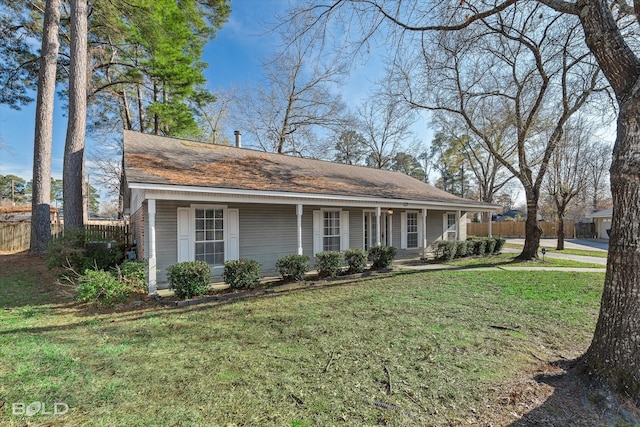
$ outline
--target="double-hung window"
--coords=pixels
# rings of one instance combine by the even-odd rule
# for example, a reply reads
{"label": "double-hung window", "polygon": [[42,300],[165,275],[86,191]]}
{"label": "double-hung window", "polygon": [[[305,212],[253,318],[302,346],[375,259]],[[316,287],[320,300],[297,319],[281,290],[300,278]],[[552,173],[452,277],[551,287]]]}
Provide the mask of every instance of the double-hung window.
{"label": "double-hung window", "polygon": [[349,211],[332,208],[325,208],[325,209],[313,211],[313,251],[314,257],[318,252],[329,251],[343,251],[349,248]]}
{"label": "double-hung window", "polygon": [[407,248],[418,248],[419,243],[418,232],[418,212],[407,212],[406,219],[406,230]]}
{"label": "double-hung window", "polygon": [[197,208],[195,211],[195,260],[204,261],[213,266],[223,266],[225,258],[224,251],[225,246],[224,241],[224,209],[215,209]]}
{"label": "double-hung window", "polygon": [[341,234],[340,219],[341,211],[323,211],[323,222],[322,251],[340,251],[341,247],[340,234]]}
{"label": "double-hung window", "polygon": [[457,215],[454,213],[446,213],[445,216],[445,222],[446,220],[445,227],[446,225],[445,234],[445,239],[454,241],[457,240]]}

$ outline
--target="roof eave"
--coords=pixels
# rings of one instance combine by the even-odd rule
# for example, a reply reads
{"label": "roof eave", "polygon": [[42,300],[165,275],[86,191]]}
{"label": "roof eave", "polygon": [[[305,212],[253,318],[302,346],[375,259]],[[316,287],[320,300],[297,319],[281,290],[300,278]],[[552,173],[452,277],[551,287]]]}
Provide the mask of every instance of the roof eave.
{"label": "roof eave", "polygon": [[[282,192],[258,190],[235,189],[214,187],[183,186],[171,184],[157,184],[128,182],[129,189],[135,189],[153,193],[167,192],[174,193],[194,193],[216,195],[230,195],[267,198],[271,201],[275,197],[286,203],[295,203],[301,200],[315,200],[319,202],[328,200],[366,203],[376,205],[387,205],[438,207],[445,209],[452,208],[478,212],[489,212],[502,209],[501,205],[495,205],[478,202],[465,202],[430,200],[422,200],[356,196],[348,196],[337,194],[303,193],[293,192]],[[258,199],[254,202],[260,203]]]}

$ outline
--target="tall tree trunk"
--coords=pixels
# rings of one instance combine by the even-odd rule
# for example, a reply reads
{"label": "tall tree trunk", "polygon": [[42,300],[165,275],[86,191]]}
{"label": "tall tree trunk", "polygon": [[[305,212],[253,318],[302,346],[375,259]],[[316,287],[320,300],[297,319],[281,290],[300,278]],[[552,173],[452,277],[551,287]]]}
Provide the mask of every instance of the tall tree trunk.
{"label": "tall tree trunk", "polygon": [[564,250],[565,248],[564,242],[565,238],[564,225],[564,218],[565,214],[563,209],[562,213],[559,209],[558,211],[557,228],[557,241],[556,250]]}
{"label": "tall tree trunk", "polygon": [[[616,140],[610,172],[611,189],[614,207],[613,212],[607,267],[599,317],[592,342],[583,359],[587,371],[604,380],[617,391],[628,395],[640,405],[640,158],[640,95],[638,88],[640,77],[640,60],[632,49],[624,41],[606,1],[579,1],[580,15],[587,44],[596,57],[602,70],[615,92],[619,108]],[[638,10],[640,4],[637,0],[633,3]]]}
{"label": "tall tree trunk", "polygon": [[614,206],[609,247],[607,268],[600,312],[593,340],[583,359],[588,369],[603,378],[615,389],[632,397],[640,405],[640,204],[640,159],[636,153],[640,153],[640,96],[636,95],[632,100],[622,105],[618,121],[618,131],[611,170],[611,187]]}
{"label": "tall tree trunk", "polygon": [[123,101],[122,106],[122,116],[124,124],[124,128],[127,130],[132,130],[132,121],[130,108],[127,96],[126,90],[122,89],[121,96]]}
{"label": "tall tree trunk", "polygon": [[144,124],[144,116],[143,103],[141,85],[139,82],[136,86],[137,94],[138,111],[139,121],[139,131],[143,134],[145,129]]}
{"label": "tall tree trunk", "polygon": [[539,246],[542,230],[537,221],[538,207],[538,192],[533,189],[526,189],[527,217],[525,224],[525,240],[523,249],[520,255],[515,259],[520,260],[534,260],[538,259],[537,251]]}
{"label": "tall tree trunk", "polygon": [[[160,121],[159,116],[157,112],[155,112],[154,115],[154,132],[153,132],[155,135],[159,135],[159,126],[160,124],[159,119]],[[154,103],[157,103],[158,101],[159,90],[158,89],[157,84],[154,80],[153,87],[154,99]]]}
{"label": "tall tree trunk", "polygon": [[85,134],[86,130],[87,72],[87,0],[71,0],[71,38],[69,90],[69,107],[63,173],[64,222],[65,230],[82,228],[84,224],[84,199],[83,194]]}
{"label": "tall tree trunk", "polygon": [[61,4],[61,0],[47,0],[45,10],[37,97],[35,127],[32,191],[32,205],[30,253],[45,253],[51,236],[50,211],[51,185],[51,156],[53,133],[53,108],[54,104],[57,62],[57,58],[59,47],[59,40],[58,36]]}

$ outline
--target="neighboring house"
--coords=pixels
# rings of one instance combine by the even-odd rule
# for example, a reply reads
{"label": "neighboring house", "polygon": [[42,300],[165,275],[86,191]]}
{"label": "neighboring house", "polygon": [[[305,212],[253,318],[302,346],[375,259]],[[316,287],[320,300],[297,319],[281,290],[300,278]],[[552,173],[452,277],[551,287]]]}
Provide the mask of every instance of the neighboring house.
{"label": "neighboring house", "polygon": [[[31,222],[31,205],[28,206],[12,206],[0,207],[0,222]],[[50,222],[53,224],[59,223],[58,210],[54,207],[50,207]]]}
{"label": "neighboring house", "polygon": [[600,239],[609,239],[609,234],[611,227],[612,214],[613,208],[609,208],[604,210],[599,211],[586,215],[587,218],[591,218],[595,224],[596,237]]}
{"label": "neighboring house", "polygon": [[131,229],[138,244],[138,257],[149,260],[149,287],[151,294],[166,281],[165,268],[180,261],[203,260],[211,264],[213,276],[222,274],[224,261],[242,258],[256,259],[265,271],[274,271],[277,259],[288,254],[304,254],[313,259],[318,252],[386,245],[398,247],[398,257],[424,256],[434,241],[440,239],[466,239],[466,212],[491,212],[501,207],[457,197],[401,173],[288,156],[234,147],[201,143],[124,131],[124,162],[123,187],[125,211],[130,213]]}

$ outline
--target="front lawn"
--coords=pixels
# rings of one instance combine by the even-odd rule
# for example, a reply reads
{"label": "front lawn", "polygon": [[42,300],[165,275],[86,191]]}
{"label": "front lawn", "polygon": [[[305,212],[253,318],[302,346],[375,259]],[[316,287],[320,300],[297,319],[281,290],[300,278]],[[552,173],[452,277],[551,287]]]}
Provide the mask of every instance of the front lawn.
{"label": "front lawn", "polygon": [[[506,388],[525,371],[532,371],[540,361],[576,357],[587,348],[595,323],[604,273],[478,271],[430,272],[404,272],[389,276],[339,282],[284,294],[220,305],[207,304],[181,309],[148,307],[107,314],[41,292],[38,275],[5,268],[0,274],[0,293],[4,307],[0,312],[0,425],[40,424],[50,425],[145,426],[168,425],[276,425],[280,426],[478,424],[489,421],[496,425],[506,425],[527,410],[516,401],[505,399]],[[65,415],[12,415],[15,403],[43,402],[48,412],[56,402],[64,402],[70,409]]]}
{"label": "front lawn", "polygon": [[[601,258],[607,258],[608,254],[608,251],[598,250],[572,249],[566,248],[562,250],[558,250],[553,247],[546,247],[547,253],[551,253],[555,252],[559,254],[563,254],[585,256]],[[521,250],[523,249],[523,244],[506,243],[505,246],[507,248]]]}
{"label": "front lawn", "polygon": [[604,265],[593,263],[583,262],[546,256],[543,258],[541,254],[539,260],[535,261],[514,261],[516,254],[508,254],[499,254],[482,257],[471,257],[456,259],[445,262],[445,264],[460,267],[497,267],[501,266],[510,267],[525,267],[529,268],[540,267],[555,267],[578,268],[596,268],[605,269]]}

